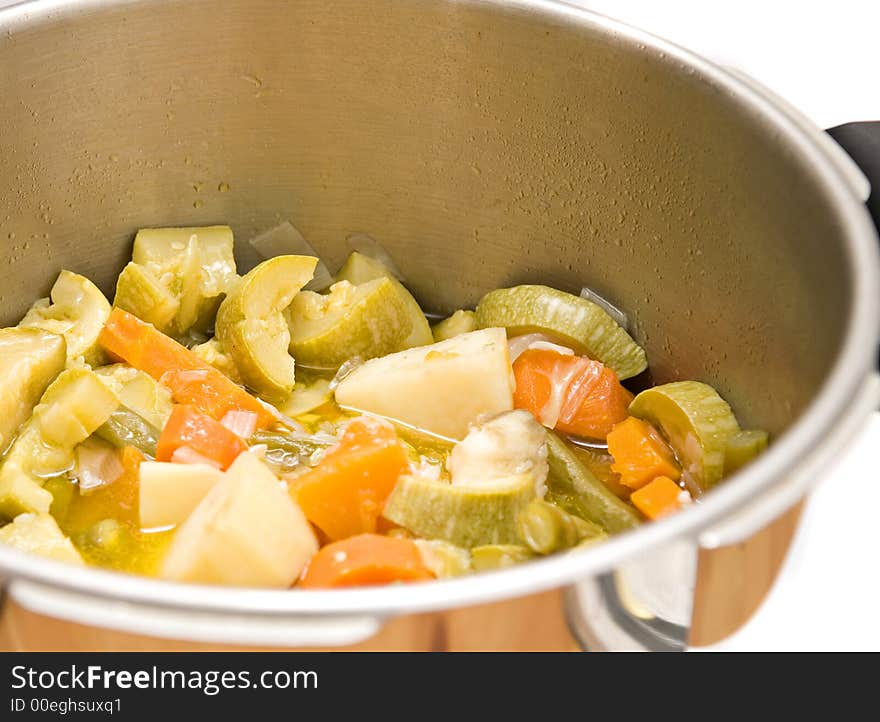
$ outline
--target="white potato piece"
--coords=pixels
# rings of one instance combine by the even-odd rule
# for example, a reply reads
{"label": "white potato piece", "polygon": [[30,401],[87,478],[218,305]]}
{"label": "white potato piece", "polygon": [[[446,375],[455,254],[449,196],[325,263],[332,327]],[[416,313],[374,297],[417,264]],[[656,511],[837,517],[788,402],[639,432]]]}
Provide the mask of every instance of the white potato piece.
{"label": "white potato piece", "polygon": [[437,343],[406,350],[368,361],[345,377],[336,388],[336,401],[343,407],[384,416],[453,439],[465,438],[471,424],[488,415],[493,415],[513,409],[514,377],[509,359],[506,332],[500,328],[490,328],[463,334]]}
{"label": "white potato piece", "polygon": [[69,538],[61,530],[52,516],[47,513],[26,513],[19,515],[10,523],[0,529],[0,541],[22,551],[38,554],[54,559],[82,565],[84,561]]}
{"label": "white potato piece", "polygon": [[160,571],[161,577],[179,581],[262,587],[289,587],[297,578],[305,564],[318,550],[317,540],[302,511],[292,500],[273,473],[250,451],[240,455],[177,531]]}
{"label": "white potato piece", "polygon": [[139,465],[139,504],[140,526],[146,529],[179,525],[184,522],[207,494],[223,477],[223,472],[206,464],[182,464],[165,462],[145,461]]}

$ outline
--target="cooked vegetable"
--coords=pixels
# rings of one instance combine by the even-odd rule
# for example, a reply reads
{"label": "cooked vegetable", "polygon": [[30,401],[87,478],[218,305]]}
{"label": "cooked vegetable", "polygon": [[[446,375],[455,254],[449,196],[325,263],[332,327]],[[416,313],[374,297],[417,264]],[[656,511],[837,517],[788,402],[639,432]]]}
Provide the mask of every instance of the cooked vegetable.
{"label": "cooked vegetable", "polygon": [[27,419],[50,383],[64,367],[66,357],[64,336],[33,328],[0,328],[0,380],[3,386],[0,396],[0,454],[6,451],[21,426]]}
{"label": "cooked vegetable", "polygon": [[504,330],[496,328],[477,331],[427,346],[407,350],[369,361],[355,369],[340,382],[335,391],[336,401],[344,407],[377,414],[453,439],[463,439],[470,425],[482,417],[511,410],[513,406],[513,380]]}
{"label": "cooked vegetable", "polygon": [[50,292],[50,297],[37,300],[18,325],[25,328],[37,328],[65,336],[67,359],[72,360],[82,357],[86,363],[95,365],[103,362],[104,355],[97,343],[98,336],[110,312],[110,304],[99,289],[87,278],[63,269],[59,275]]}
{"label": "cooked vegetable", "polygon": [[356,251],[351,254],[342,268],[337,275],[337,280],[345,280],[356,286],[366,283],[375,279],[386,278],[390,280],[394,289],[404,304],[408,318],[411,324],[411,331],[394,351],[429,344],[436,340],[432,335],[431,329],[425,316],[419,304],[388,267],[380,261],[362,253]]}
{"label": "cooked vegetable", "polygon": [[434,342],[437,342],[452,338],[458,335],[476,330],[476,319],[475,312],[470,310],[457,310],[449,317],[439,322],[431,327]]}
{"label": "cooked vegetable", "polygon": [[[117,297],[113,304],[155,324],[161,330],[181,337],[192,329],[203,332],[211,325],[223,296],[235,283],[237,276],[233,254],[233,233],[227,226],[184,228],[149,228],[139,230],[135,238],[131,262],[140,267],[136,272],[129,270],[121,290],[117,285]],[[171,321],[163,323],[175,301],[177,305]],[[161,294],[159,287],[166,289],[166,294]]]}
{"label": "cooked vegetable", "polygon": [[181,464],[162,462],[143,461],[139,469],[139,518],[141,528],[157,528],[182,524],[190,515],[206,495],[223,477],[222,471],[204,464]]}
{"label": "cooked vegetable", "polygon": [[48,512],[52,501],[52,495],[41,487],[47,478],[66,471],[74,464],[74,449],[102,424],[118,405],[118,399],[98,378],[94,373],[84,368],[73,368],[62,372],[46,390],[31,417],[23,427],[0,466],[0,517],[11,519],[20,513],[33,512]]}
{"label": "cooked vegetable", "polygon": [[621,483],[620,476],[611,468],[614,461],[613,457],[605,450],[585,448],[572,443],[569,439],[568,447],[582,464],[607,488],[618,497],[627,500],[633,490]]}
{"label": "cooked vegetable", "polygon": [[153,325],[162,332],[175,332],[174,323],[180,308],[180,302],[176,296],[164,286],[154,274],[145,267],[130,261],[123,269],[117,280],[116,289],[113,305],[124,310]]}
{"label": "cooked vegetable", "polygon": [[374,534],[361,534],[325,546],[310,560],[300,579],[300,586],[304,588],[325,588],[385,584],[393,582],[413,582],[434,579],[433,575],[423,563],[419,550],[413,541]]}
{"label": "cooked vegetable", "polygon": [[725,450],[729,438],[741,429],[730,407],[710,385],[694,381],[682,381],[656,386],[640,393],[633,401],[630,407],[630,413],[651,423],[659,429],[675,451],[687,479],[702,489],[707,489],[719,481],[723,473]]}
{"label": "cooked vegetable", "polygon": [[445,541],[439,540],[413,539],[419,551],[423,563],[435,577],[442,578],[458,576],[468,573],[472,570],[471,561],[471,555],[468,550]]}
{"label": "cooked vegetable", "polygon": [[545,333],[557,338],[565,345],[601,362],[616,372],[621,380],[637,375],[647,368],[646,353],[601,307],[587,300],[549,287],[536,285],[523,285],[489,292],[483,298],[476,308],[476,323],[478,328],[505,327],[511,336],[532,332]]}
{"label": "cooked vegetable", "polygon": [[430,539],[442,539],[466,548],[488,544],[519,543],[517,520],[519,512],[536,497],[534,477],[527,473],[494,480],[492,485],[465,487],[409,475],[401,477],[388,499],[383,514],[387,519],[408,529],[418,536]]}
{"label": "cooked vegetable", "polygon": [[554,504],[539,500],[533,500],[518,514],[518,531],[524,543],[537,554],[549,554],[556,551],[574,546],[585,539],[605,536],[604,530],[598,525],[568,513]]}
{"label": "cooked vegetable", "polygon": [[652,481],[632,493],[631,501],[647,518],[654,520],[678,511],[683,505],[691,501],[689,494],[670,478],[665,476],[659,476]]}
{"label": "cooked vegetable", "polygon": [[94,433],[100,438],[119,448],[127,446],[134,446],[147,455],[155,457],[156,453],[156,445],[160,434],[159,430],[139,415],[124,406],[119,406],[110,416]]}
{"label": "cooked vegetable", "polygon": [[724,469],[725,476],[733,473],[750,462],[767,448],[769,440],[769,434],[763,430],[743,430],[735,433],[728,438],[725,446]]}
{"label": "cooked vegetable", "polygon": [[293,255],[276,257],[261,263],[248,273],[234,286],[220,306],[216,321],[216,338],[229,353],[245,384],[266,398],[277,400],[290,394],[295,384],[295,364],[287,349],[290,344],[290,331],[282,313],[312,276],[317,262],[315,258]]}
{"label": "cooked vegetable", "polygon": [[546,435],[544,430],[528,412],[517,410],[503,413],[473,427],[464,439],[453,447],[446,463],[453,486],[470,487],[492,486],[499,479],[507,479],[513,475],[528,474],[532,476],[537,497],[543,497],[546,490],[545,482],[548,474]]}
{"label": "cooked vegetable", "polygon": [[121,477],[125,470],[116,448],[96,436],[91,436],[75,448],[75,465],[72,472],[77,480],[79,494],[85,496],[93,493],[97,490],[113,483]]}
{"label": "cooked vegetable", "polygon": [[381,356],[399,349],[411,332],[412,324],[406,304],[397,291],[391,279],[379,278],[356,286],[344,281],[336,282],[327,294],[304,291],[296,295],[287,310],[290,335],[290,351],[299,363],[309,366],[336,368],[350,358],[357,357],[368,359]]}
{"label": "cooked vegetable", "polygon": [[93,371],[119,398],[121,405],[139,416],[156,429],[163,428],[171,412],[173,405],[170,391],[147,374],[123,363],[119,363],[97,368]]}
{"label": "cooked vegetable", "polygon": [[219,341],[214,337],[205,342],[191,347],[190,351],[203,361],[220,371],[237,385],[242,385],[243,381],[237,367],[230,354],[225,351]]}
{"label": "cooked vegetable", "polygon": [[279,484],[274,474],[253,453],[243,453],[206,495],[176,533],[160,571],[162,577],[179,581],[287,588],[296,580],[306,563],[318,550],[317,540],[303,513]]}
{"label": "cooked vegetable", "polygon": [[409,469],[406,454],[391,426],[377,419],[365,417],[351,421],[337,445],[328,451],[316,467],[297,479],[291,492],[310,521],[333,541],[366,532],[375,532],[378,518],[388,497],[401,475]]}
{"label": "cooked vegetable", "polygon": [[639,489],[657,476],[668,476],[677,481],[682,472],[676,462],[672,450],[656,430],[650,424],[635,417],[630,417],[615,426],[608,435],[608,449],[614,460],[611,469],[619,475],[621,483],[631,489]]}
{"label": "cooked vegetable", "polygon": [[529,411],[545,426],[575,436],[604,439],[613,426],[627,417],[627,409],[633,397],[619,382],[615,372],[600,363],[586,358],[543,349],[529,349],[520,354],[513,365],[516,382],[514,406]]}
{"label": "cooked vegetable", "polygon": [[[139,468],[145,457],[136,447],[125,447],[119,451],[119,457],[124,471],[122,475],[111,484],[98,487],[88,495],[76,494],[72,500],[62,527],[72,535],[85,533],[103,519],[112,518],[135,530],[139,529],[138,517],[139,495]],[[118,560],[117,564],[124,564],[124,560]]]}
{"label": "cooked vegetable", "polygon": [[249,440],[252,445],[261,444],[267,446],[266,460],[290,468],[307,462],[317,454],[322,454],[325,449],[338,443],[336,438],[327,434],[309,434],[296,431],[270,431],[262,430],[256,432]]}
{"label": "cooked vegetable", "polygon": [[320,378],[310,383],[297,383],[289,397],[277,404],[280,411],[287,416],[294,417],[308,413],[332,400],[333,394],[330,380]]}
{"label": "cooked vegetable", "polygon": [[190,404],[218,421],[230,410],[252,411],[258,415],[258,426],[266,426],[275,422],[275,417],[253,397],[216,369],[203,361],[185,347],[123,310],[114,308],[100,337],[100,342],[108,353],[124,360],[132,366],[145,372],[170,389],[175,401],[182,404]]}
{"label": "cooked vegetable", "polygon": [[68,537],[63,534],[54,518],[46,513],[26,513],[19,515],[10,523],[0,529],[0,543],[4,543],[25,552],[34,553],[57,560],[78,564],[84,564],[82,558]]}
{"label": "cooked vegetable", "polygon": [[548,460],[550,472],[548,478],[548,500],[556,502],[566,510],[588,521],[598,524],[610,533],[616,533],[633,528],[639,524],[639,518],[635,510],[612,493],[579,461],[576,455],[566,443],[552,432],[548,432]]}
{"label": "cooked vegetable", "polygon": [[216,462],[220,469],[227,469],[240,454],[247,450],[247,446],[243,440],[217,421],[189,405],[176,405],[158,440],[156,448],[156,460],[161,461],[171,461],[179,448],[187,448],[211,461]]}
{"label": "cooked vegetable", "polygon": [[478,572],[496,570],[510,567],[529,560],[535,557],[535,553],[526,546],[514,544],[492,544],[475,547],[471,551],[471,558],[473,570]]}

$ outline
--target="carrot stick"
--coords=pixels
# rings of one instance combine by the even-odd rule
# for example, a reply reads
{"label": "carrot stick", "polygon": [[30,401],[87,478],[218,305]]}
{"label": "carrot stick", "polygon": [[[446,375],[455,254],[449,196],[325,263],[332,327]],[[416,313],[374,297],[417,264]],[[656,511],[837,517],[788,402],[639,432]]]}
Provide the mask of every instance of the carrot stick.
{"label": "carrot stick", "polygon": [[261,428],[272,424],[276,419],[258,400],[219,371],[202,360],[186,348],[152,326],[120,308],[113,308],[99,339],[102,348],[109,354],[148,374],[168,388],[176,402],[190,405],[218,421],[230,410],[250,411],[257,414],[257,425]]}

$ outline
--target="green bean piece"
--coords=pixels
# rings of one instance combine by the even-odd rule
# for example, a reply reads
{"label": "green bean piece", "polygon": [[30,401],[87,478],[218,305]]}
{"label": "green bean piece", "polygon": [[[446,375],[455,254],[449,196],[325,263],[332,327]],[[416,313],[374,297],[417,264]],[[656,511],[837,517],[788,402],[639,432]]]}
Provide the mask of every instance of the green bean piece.
{"label": "green bean piece", "polygon": [[531,501],[518,515],[518,532],[527,546],[537,554],[547,554],[574,546],[584,539],[604,535],[604,530],[599,526],[567,512],[553,504],[542,500]]}
{"label": "green bean piece", "polygon": [[327,448],[335,443],[335,439],[319,439],[312,435],[290,432],[259,430],[249,439],[249,444],[264,444],[267,448],[266,460],[275,464],[283,470],[289,470],[304,464],[313,465],[309,463],[314,454]]}
{"label": "green bean piece", "polygon": [[507,568],[536,557],[534,553],[527,547],[519,545],[503,544],[491,544],[475,547],[471,551],[471,562],[473,570],[479,572]]}
{"label": "green bean piece", "polygon": [[570,513],[583,519],[599,525],[610,533],[616,533],[636,527],[641,521],[635,509],[617,497],[596,478],[583,464],[565,442],[553,432],[547,432],[549,473],[548,480],[548,500],[557,504]]}
{"label": "green bean piece", "polygon": [[104,423],[94,432],[98,437],[119,448],[132,445],[151,457],[155,457],[157,444],[160,433],[155,427],[135,412],[124,406],[119,406]]}
{"label": "green bean piece", "polygon": [[767,448],[769,440],[768,432],[761,430],[744,430],[734,434],[728,439],[725,447],[724,464],[724,476],[728,475],[738,470],[750,462]]}

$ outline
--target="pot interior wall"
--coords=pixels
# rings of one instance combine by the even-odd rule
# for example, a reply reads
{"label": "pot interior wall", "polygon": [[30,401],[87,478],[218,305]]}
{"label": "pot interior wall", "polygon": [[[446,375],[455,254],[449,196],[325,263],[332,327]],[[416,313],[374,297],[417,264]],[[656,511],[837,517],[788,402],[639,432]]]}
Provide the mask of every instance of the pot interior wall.
{"label": "pot interior wall", "polygon": [[835,217],[802,159],[758,118],[746,116],[733,98],[677,60],[618,36],[518,8],[471,2],[226,0],[186,2],[80,3],[76,14],[63,9],[46,18],[19,14],[0,29],[0,243],[4,272],[0,285],[0,321],[14,323],[34,298],[45,294],[58,270],[67,267],[95,278],[109,295],[138,226],[230,223],[237,234],[242,268],[254,262],[244,242],[257,232],[289,218],[334,268],[347,254],[346,236],[368,232],[391,252],[420,301],[433,311],[473,304],[489,288],[523,282],[545,283],[576,292],[586,284],[631,313],[635,335],[647,346],[655,379],[698,378],[717,384],[746,423],[781,431],[809,400],[833,361],[848,308],[848,276]]}

